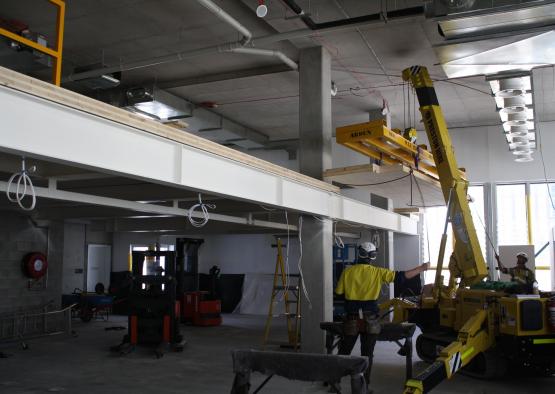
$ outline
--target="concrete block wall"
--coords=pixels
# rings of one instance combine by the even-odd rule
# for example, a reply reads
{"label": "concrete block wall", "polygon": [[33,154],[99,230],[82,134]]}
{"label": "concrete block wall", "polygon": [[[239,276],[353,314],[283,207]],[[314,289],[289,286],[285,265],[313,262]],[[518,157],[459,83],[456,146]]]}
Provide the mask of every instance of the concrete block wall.
{"label": "concrete block wall", "polygon": [[[53,222],[48,225],[48,229],[35,227],[33,223],[25,216],[19,213],[1,212],[0,217],[0,295],[0,313],[37,307],[52,301],[54,306],[58,307],[61,301],[62,271],[64,236],[63,223]],[[29,280],[24,274],[22,268],[22,259],[28,252],[36,252],[48,253],[48,274],[47,285],[45,289],[36,289],[30,290],[28,286]]]}

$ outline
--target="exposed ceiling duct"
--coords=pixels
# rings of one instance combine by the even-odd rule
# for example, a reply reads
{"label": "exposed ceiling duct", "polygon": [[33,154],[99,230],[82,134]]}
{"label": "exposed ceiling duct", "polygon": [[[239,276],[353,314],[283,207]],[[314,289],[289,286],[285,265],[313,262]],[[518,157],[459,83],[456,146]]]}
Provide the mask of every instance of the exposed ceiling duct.
{"label": "exposed ceiling duct", "polygon": [[486,75],[515,70],[530,70],[536,67],[555,63],[555,34],[552,30],[555,26],[555,1],[498,1],[492,0],[458,1],[435,0],[426,2],[426,16],[437,21],[439,31],[444,41],[434,46],[443,69],[449,78],[455,78],[476,75]]}
{"label": "exposed ceiling duct", "polygon": [[[181,128],[205,138],[225,145],[236,146],[246,149],[257,148],[263,148],[270,140],[265,134],[236,122],[212,111],[200,105],[195,104],[166,90],[155,87],[135,87],[128,89],[119,88],[108,91],[99,91],[95,98],[115,106],[120,107],[149,118],[164,123],[173,122],[174,127]],[[183,127],[175,121],[184,119],[187,125]]]}
{"label": "exposed ceiling duct", "polygon": [[165,122],[179,119],[190,118],[193,114],[193,105],[179,97],[161,89],[153,88],[149,89],[142,87],[128,89],[125,93],[126,104],[125,108],[153,119]]}
{"label": "exposed ceiling duct", "polygon": [[451,40],[507,33],[514,34],[519,31],[528,30],[555,25],[555,1],[521,0],[488,1],[472,0],[451,1],[443,0],[434,0],[426,3],[426,16],[437,20],[440,34],[447,40]]}

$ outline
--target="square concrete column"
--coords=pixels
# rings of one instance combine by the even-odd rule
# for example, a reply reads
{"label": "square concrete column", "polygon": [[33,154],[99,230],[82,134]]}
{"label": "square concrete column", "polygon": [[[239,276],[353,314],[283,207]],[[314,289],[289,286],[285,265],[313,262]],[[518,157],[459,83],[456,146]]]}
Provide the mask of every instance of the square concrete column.
{"label": "square concrete column", "polygon": [[319,328],[320,322],[333,320],[333,271],[332,267],[333,231],[332,220],[322,222],[311,216],[304,216],[301,235],[303,252],[302,267],[304,281],[308,296],[301,295],[301,351],[313,353],[325,353],[325,332]]}
{"label": "square concrete column", "polygon": [[313,47],[301,50],[300,54],[299,97],[300,132],[299,159],[300,172],[313,178],[322,179],[323,171],[332,168],[331,143],[332,135],[331,110],[331,58],[327,50],[321,47]]}
{"label": "square concrete column", "polygon": [[[323,171],[332,167],[331,148],[332,129],[331,116],[331,55],[322,47],[311,47],[300,51],[300,133],[299,160],[301,173],[322,180]],[[322,221],[308,215],[303,217],[303,226],[301,231],[303,252],[302,266],[306,288],[310,301],[302,296],[302,315],[301,348],[303,352],[325,353],[325,335],[318,325],[323,321],[331,321],[333,313],[332,264],[333,232],[331,219]]]}

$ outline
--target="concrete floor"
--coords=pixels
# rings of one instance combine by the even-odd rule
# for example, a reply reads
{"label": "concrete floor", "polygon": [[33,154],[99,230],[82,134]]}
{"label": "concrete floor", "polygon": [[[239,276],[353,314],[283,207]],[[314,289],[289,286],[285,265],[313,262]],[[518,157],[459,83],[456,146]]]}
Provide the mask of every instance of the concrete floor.
{"label": "concrete floor", "polygon": [[[223,326],[208,328],[185,327],[183,331],[189,343],[183,353],[169,353],[159,360],[155,359],[150,349],[141,348],[126,357],[112,356],[108,350],[111,345],[119,343],[124,331],[105,331],[106,327],[125,324],[125,319],[113,315],[108,322],[96,321],[86,324],[75,320],[75,326],[78,336],[74,338],[55,337],[36,339],[28,342],[29,350],[23,350],[16,344],[2,345],[1,350],[14,356],[0,360],[0,393],[23,394],[57,392],[81,394],[168,393],[189,393],[200,394],[229,393],[233,377],[230,350],[234,348],[257,348],[261,341],[264,318],[259,316],[225,315]],[[443,383],[433,392],[439,394],[514,394],[542,394],[555,393],[555,378],[509,378],[504,381],[485,381],[472,379],[464,376],[457,376],[450,381]],[[374,393],[402,393],[404,378],[404,359],[396,355],[397,345],[380,342],[376,348],[373,375]],[[274,377],[261,392],[266,394],[281,393],[327,393],[321,384],[294,382]],[[422,361],[415,361],[415,370],[419,371],[427,366]],[[253,389],[264,378],[257,374],[253,379]],[[344,394],[350,392],[347,379],[343,381]]]}

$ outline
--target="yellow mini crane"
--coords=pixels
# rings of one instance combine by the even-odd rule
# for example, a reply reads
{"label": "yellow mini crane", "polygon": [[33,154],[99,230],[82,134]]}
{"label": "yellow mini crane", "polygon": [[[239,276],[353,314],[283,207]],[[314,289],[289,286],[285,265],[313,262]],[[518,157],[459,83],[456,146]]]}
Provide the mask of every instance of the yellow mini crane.
{"label": "yellow mini crane", "polygon": [[[429,141],[435,168],[431,168],[427,159],[425,173],[437,175],[447,206],[447,218],[441,242],[434,287],[430,296],[420,296],[417,302],[395,299],[380,305],[383,310],[393,309],[394,322],[412,321],[416,323],[422,331],[416,345],[419,356],[432,364],[422,372],[406,382],[404,394],[420,394],[427,393],[444,380],[450,378],[462,368],[468,373],[485,377],[500,375],[505,371],[508,362],[537,367],[544,372],[553,373],[555,368],[555,332],[550,329],[548,310],[549,299],[545,297],[512,296],[499,284],[482,282],[488,273],[473,223],[467,197],[468,182],[458,168],[447,127],[430,77],[426,68],[421,66],[413,66],[403,71],[402,78],[412,84],[418,99],[423,122]],[[337,141],[362,153],[369,149],[380,149],[382,162],[403,160],[398,155],[399,151],[384,151],[371,140],[365,142],[366,146],[362,148],[355,144],[368,133],[371,122],[337,129]],[[452,225],[455,240],[454,251],[449,260],[449,284],[444,286],[441,274],[447,236],[448,222]],[[415,161],[414,170],[422,170]]]}

